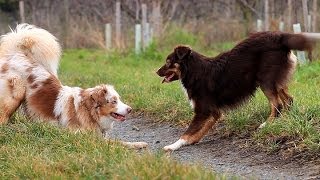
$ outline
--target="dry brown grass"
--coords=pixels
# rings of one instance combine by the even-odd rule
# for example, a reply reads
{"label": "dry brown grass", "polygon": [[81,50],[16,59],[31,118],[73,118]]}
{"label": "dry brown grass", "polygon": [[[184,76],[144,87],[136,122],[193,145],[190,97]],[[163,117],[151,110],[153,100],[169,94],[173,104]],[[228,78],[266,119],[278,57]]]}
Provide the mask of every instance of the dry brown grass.
{"label": "dry brown grass", "polygon": [[[105,48],[105,43],[103,27],[100,27],[97,25],[90,24],[87,19],[83,19],[70,23],[70,25],[68,28],[68,34],[66,47],[78,48],[101,48],[99,49]],[[74,22],[79,22],[77,23]]]}
{"label": "dry brown grass", "polygon": [[246,34],[246,27],[238,21],[232,20],[227,21],[221,20],[217,20],[215,21],[204,21],[198,22],[194,21],[184,25],[183,28],[195,34],[202,39],[201,40],[201,41],[204,47],[207,47],[213,44],[213,43],[229,41],[235,41],[243,38]]}

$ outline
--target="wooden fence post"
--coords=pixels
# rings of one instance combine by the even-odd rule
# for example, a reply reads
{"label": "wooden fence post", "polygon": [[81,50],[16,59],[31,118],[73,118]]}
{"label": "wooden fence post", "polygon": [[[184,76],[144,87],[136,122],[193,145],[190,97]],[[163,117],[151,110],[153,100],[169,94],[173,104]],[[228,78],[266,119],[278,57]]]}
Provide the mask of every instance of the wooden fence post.
{"label": "wooden fence post", "polygon": [[[297,57],[300,64],[304,64],[306,63],[305,52],[303,51],[297,51]],[[293,24],[293,27],[294,33],[301,33],[301,27],[299,23],[295,24]]]}
{"label": "wooden fence post", "polygon": [[308,15],[307,18],[307,32],[311,32],[311,22],[312,18],[311,20],[311,15]]}
{"label": "wooden fence post", "polygon": [[262,20],[258,19],[257,20],[257,30],[258,32],[262,31],[262,22],[263,24]]}
{"label": "wooden fence post", "polygon": [[106,45],[106,49],[109,50],[111,49],[111,44],[112,40],[111,33],[112,35],[111,31],[112,33],[111,28],[111,24],[109,23],[108,22],[105,26],[105,35]]}
{"label": "wooden fence post", "polygon": [[136,24],[135,27],[135,54],[139,54],[141,51],[141,24]]}
{"label": "wooden fence post", "polygon": [[284,31],[284,23],[285,22],[281,21],[279,23],[279,31]]}

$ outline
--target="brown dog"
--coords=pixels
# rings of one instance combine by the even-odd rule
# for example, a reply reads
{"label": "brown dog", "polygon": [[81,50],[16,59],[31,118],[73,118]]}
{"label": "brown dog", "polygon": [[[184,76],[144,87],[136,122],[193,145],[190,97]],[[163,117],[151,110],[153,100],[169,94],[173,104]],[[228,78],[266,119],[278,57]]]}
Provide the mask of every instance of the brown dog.
{"label": "brown dog", "polygon": [[221,54],[213,58],[207,57],[196,52],[186,46],[179,46],[167,57],[166,62],[157,72],[160,77],[164,77],[163,81],[168,83],[176,80],[180,80],[187,93],[189,99],[194,109],[195,115],[189,127],[179,140],[173,144],[164,147],[164,150],[175,150],[184,145],[193,144],[199,142],[202,138],[221,116],[222,111],[236,107],[252,96],[259,86],[270,102],[271,112],[269,117],[269,121],[278,116],[283,108],[291,105],[294,99],[288,93],[288,85],[296,66],[296,58],[291,52],[291,50],[306,50],[311,51],[315,40],[320,38],[319,34],[310,33],[298,34],[293,34],[277,32],[261,32],[259,33],[251,34],[249,38],[245,39],[229,51]]}

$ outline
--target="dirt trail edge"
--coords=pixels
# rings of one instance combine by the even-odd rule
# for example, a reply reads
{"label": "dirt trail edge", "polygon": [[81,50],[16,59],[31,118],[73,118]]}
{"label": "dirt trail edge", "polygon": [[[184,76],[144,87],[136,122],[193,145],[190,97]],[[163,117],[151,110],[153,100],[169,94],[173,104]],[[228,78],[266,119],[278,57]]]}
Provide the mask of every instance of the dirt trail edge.
{"label": "dirt trail edge", "polygon": [[[171,157],[183,163],[199,163],[219,173],[224,173],[228,175],[236,175],[244,178],[263,179],[320,179],[320,161],[310,161],[304,162],[297,160],[287,160],[283,159],[277,155],[269,155],[263,152],[256,151],[250,148],[250,146],[246,146],[246,140],[235,137],[231,138],[223,138],[219,137],[211,131],[199,144],[191,146],[185,146],[178,150],[171,153]],[[164,146],[176,141],[185,130],[185,128],[175,127],[167,123],[153,123],[152,121],[141,118],[134,118],[121,123],[115,123],[111,136],[118,139],[126,141],[144,141],[149,143],[149,149],[153,152],[161,151]]]}

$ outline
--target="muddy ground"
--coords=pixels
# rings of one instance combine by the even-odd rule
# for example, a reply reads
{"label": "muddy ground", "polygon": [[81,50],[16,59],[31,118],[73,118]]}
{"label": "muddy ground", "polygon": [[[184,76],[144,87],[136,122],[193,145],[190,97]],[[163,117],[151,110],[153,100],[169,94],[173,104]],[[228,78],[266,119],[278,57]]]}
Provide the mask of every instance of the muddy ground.
{"label": "muddy ground", "polygon": [[[175,159],[184,163],[199,163],[206,167],[211,169],[216,172],[220,173],[224,173],[231,176],[234,175],[242,177],[245,179],[249,178],[258,179],[320,179],[320,162],[319,158],[305,158],[302,156],[288,158],[276,153],[271,154],[253,146],[249,138],[244,137],[240,138],[236,136],[230,137],[223,137],[216,133],[216,132],[213,128],[206,137],[199,143],[195,145],[182,147],[178,150],[171,153],[170,156]],[[116,123],[112,132],[112,136],[118,139],[126,141],[144,141],[149,143],[149,150],[153,152],[161,151],[164,146],[175,142],[186,129],[186,127],[177,127],[173,126],[168,123],[157,123],[141,118],[134,118],[121,123]]]}

